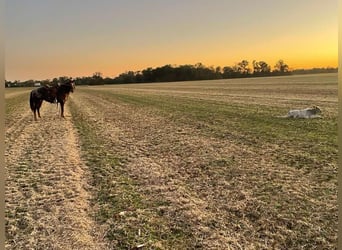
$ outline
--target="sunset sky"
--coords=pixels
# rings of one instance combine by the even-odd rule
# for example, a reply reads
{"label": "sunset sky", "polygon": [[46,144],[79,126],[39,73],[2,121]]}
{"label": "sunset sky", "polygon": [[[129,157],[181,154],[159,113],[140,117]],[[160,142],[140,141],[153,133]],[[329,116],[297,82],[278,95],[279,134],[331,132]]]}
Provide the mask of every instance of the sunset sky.
{"label": "sunset sky", "polygon": [[6,37],[5,56],[6,80],[40,80],[63,76],[77,77],[92,76],[94,72],[101,72],[104,77],[114,77],[128,70],[138,71],[149,67],[153,68],[167,64],[178,65],[202,63],[206,66],[231,66],[245,59],[252,69],[252,60],[265,61],[273,67],[280,58],[291,68],[338,67],[338,0],[289,0],[285,1],[263,0],[108,0],[11,0],[6,2],[5,19],[5,33]]}

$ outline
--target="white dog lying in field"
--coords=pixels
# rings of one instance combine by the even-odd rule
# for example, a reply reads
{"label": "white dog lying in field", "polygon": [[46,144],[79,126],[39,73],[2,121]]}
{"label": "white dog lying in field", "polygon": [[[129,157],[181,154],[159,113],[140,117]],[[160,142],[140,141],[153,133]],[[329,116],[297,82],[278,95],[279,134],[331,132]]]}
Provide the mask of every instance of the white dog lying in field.
{"label": "white dog lying in field", "polygon": [[281,116],[279,117],[286,118],[321,118],[321,116],[317,114],[321,113],[320,107],[314,106],[313,107],[300,110],[290,110],[286,116]]}

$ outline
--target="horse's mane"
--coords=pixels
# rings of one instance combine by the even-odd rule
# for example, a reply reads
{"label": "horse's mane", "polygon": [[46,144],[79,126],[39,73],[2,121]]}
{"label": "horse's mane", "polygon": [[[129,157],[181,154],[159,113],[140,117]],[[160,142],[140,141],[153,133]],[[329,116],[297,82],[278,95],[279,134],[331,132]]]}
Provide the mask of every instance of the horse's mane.
{"label": "horse's mane", "polygon": [[58,92],[64,93],[68,93],[67,94],[71,92],[73,92],[73,91],[75,87],[74,88],[74,83],[73,81],[69,81],[65,83],[61,83],[58,87]]}

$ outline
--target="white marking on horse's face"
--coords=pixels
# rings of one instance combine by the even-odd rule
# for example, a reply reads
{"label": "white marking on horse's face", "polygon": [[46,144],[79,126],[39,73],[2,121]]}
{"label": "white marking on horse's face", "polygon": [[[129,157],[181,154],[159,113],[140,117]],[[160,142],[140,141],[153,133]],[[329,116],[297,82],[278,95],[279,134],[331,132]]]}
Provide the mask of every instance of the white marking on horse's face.
{"label": "white marking on horse's face", "polygon": [[74,91],[75,87],[75,81],[71,81],[70,83],[72,88],[71,91],[72,93]]}

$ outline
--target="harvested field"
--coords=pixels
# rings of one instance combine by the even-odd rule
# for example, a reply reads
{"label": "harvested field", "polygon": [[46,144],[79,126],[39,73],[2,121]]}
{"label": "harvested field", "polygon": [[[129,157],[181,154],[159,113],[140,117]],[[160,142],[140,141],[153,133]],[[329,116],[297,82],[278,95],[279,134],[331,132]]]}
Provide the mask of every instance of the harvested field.
{"label": "harvested field", "polygon": [[[189,82],[98,86],[78,86],[66,103],[66,119],[58,118],[56,105],[44,103],[40,119],[35,123],[28,104],[28,92],[6,91],[6,169],[8,173],[6,187],[6,249],[261,249],[337,249],[337,73],[296,76]],[[276,117],[286,114],[289,109],[304,108],[317,104],[322,110],[322,119],[289,119]]]}

